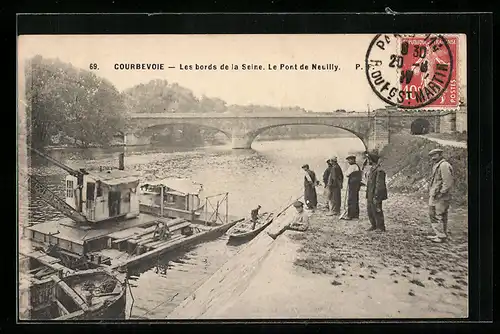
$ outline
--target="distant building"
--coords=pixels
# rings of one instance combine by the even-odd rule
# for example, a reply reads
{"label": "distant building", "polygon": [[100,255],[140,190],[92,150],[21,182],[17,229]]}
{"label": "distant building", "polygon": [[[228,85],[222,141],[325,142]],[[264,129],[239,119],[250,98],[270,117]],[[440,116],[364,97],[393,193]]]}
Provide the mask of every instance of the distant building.
{"label": "distant building", "polygon": [[461,105],[459,110],[457,111],[456,116],[456,131],[459,132],[467,132],[467,105],[466,104],[462,105]]}

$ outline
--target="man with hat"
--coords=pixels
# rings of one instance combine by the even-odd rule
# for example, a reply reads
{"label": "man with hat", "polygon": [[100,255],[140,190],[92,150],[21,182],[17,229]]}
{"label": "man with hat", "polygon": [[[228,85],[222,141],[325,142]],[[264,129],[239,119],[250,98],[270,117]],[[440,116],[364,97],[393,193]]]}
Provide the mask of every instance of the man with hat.
{"label": "man with hat", "polygon": [[385,232],[386,228],[385,227],[384,216],[382,208],[382,202],[387,199],[386,175],[385,171],[381,169],[379,162],[379,155],[374,152],[367,154],[368,162],[370,169],[367,178],[366,190],[367,206],[367,211],[371,226],[367,231],[374,231]]}
{"label": "man with hat", "polygon": [[329,216],[336,215],[340,215],[341,201],[341,190],[343,187],[343,182],[344,176],[342,170],[337,161],[337,156],[330,159],[331,168],[326,184],[328,199],[329,212],[326,214]]}
{"label": "man with hat", "polygon": [[316,177],[316,174],[310,169],[308,164],[301,166],[305,173],[304,182],[304,199],[308,209],[313,210],[317,207],[317,195],[315,187],[320,184]]}
{"label": "man with hat", "polygon": [[346,172],[346,176],[348,180],[347,185],[347,216],[342,218],[347,220],[359,218],[359,191],[361,187],[362,175],[361,170],[359,166],[356,162],[356,158],[354,155],[350,155],[345,158],[349,164],[349,166]]}
{"label": "man with hat", "polygon": [[451,197],[451,191],[453,184],[453,171],[452,167],[443,157],[443,150],[438,148],[430,151],[429,154],[430,158],[434,163],[431,178],[429,184],[429,214],[432,228],[435,234],[429,238],[435,242],[440,243],[446,240],[448,236],[447,233],[448,213]]}
{"label": "man with hat", "polygon": [[258,220],[259,216],[259,210],[261,209],[261,205],[258,205],[256,209],[251,210],[251,220],[253,224],[252,227],[253,225],[252,229],[255,229],[255,226]]}
{"label": "man with hat", "polygon": [[268,232],[267,234],[274,239],[285,231],[288,230],[293,230],[302,232],[307,230],[309,225],[309,217],[307,213],[303,209],[304,204],[300,201],[295,201],[297,202],[292,203],[296,210],[295,216],[293,217],[292,221],[279,231],[275,233]]}
{"label": "man with hat", "polygon": [[328,211],[330,206],[329,203],[330,203],[328,187],[327,186],[331,171],[332,168],[331,159],[327,159],[326,161],[327,167],[324,172],[323,175],[324,191],[324,195],[326,199],[326,203],[325,206]]}

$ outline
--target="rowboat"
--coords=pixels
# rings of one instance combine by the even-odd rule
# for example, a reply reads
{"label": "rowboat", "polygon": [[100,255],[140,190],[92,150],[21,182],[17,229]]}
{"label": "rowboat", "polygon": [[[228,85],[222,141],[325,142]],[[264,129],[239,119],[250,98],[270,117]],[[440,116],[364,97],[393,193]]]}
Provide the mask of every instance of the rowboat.
{"label": "rowboat", "polygon": [[258,216],[258,218],[255,224],[250,218],[246,219],[239,223],[238,223],[226,232],[226,234],[229,237],[228,242],[241,241],[249,241],[265,229],[268,225],[272,223],[274,217],[274,213],[263,213]]}

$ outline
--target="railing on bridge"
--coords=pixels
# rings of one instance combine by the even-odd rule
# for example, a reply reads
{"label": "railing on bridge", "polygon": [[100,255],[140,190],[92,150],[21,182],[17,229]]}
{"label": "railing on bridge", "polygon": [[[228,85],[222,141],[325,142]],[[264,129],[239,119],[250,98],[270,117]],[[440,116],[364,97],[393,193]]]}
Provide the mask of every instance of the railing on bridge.
{"label": "railing on bridge", "polygon": [[127,115],[131,119],[160,119],[164,118],[177,119],[209,119],[218,118],[222,119],[227,118],[245,118],[249,119],[256,118],[366,118],[390,116],[391,117],[405,117],[426,116],[443,116],[456,111],[454,110],[411,110],[389,109],[380,109],[369,112],[334,112],[330,113],[318,112],[314,112],[299,114],[265,113],[243,113],[239,114],[227,113],[134,113]]}

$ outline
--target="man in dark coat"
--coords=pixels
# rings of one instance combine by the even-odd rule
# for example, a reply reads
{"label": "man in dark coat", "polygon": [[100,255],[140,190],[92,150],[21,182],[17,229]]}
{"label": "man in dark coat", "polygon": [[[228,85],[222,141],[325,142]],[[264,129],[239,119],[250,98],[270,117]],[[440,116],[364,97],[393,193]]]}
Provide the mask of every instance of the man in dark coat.
{"label": "man in dark coat", "polygon": [[256,209],[251,210],[251,220],[253,224],[252,225],[252,229],[255,229],[255,226],[258,220],[259,216],[259,211],[261,208],[261,206],[259,204]]}
{"label": "man in dark coat", "polygon": [[334,157],[329,160],[332,166],[330,172],[326,185],[328,190],[329,208],[329,213],[326,214],[329,216],[336,215],[340,215],[341,201],[341,190],[343,187],[343,180],[344,176],[341,167],[337,164],[337,159],[338,158]]}
{"label": "man in dark coat", "polygon": [[374,231],[385,232],[386,228],[385,227],[384,216],[382,208],[382,202],[387,199],[386,174],[380,167],[378,154],[374,153],[368,153],[368,163],[370,166],[369,174],[367,178],[366,192],[368,216],[371,224],[371,226],[367,231]]}
{"label": "man in dark coat", "polygon": [[310,169],[308,164],[301,166],[305,173],[304,182],[304,198],[306,205],[308,209],[313,210],[317,207],[317,195],[315,187],[319,184],[319,182],[316,177],[316,174]]}
{"label": "man in dark coat", "polygon": [[329,160],[326,160],[327,166],[323,174],[324,193],[325,199],[326,197],[326,202],[325,206],[327,211],[330,210],[330,193],[327,186],[329,177],[332,169],[331,159],[327,159]]}
{"label": "man in dark coat", "polygon": [[347,216],[343,218],[347,220],[359,218],[359,191],[361,186],[362,176],[361,168],[359,166],[356,162],[356,158],[354,155],[350,155],[345,159],[349,162],[349,166],[345,174],[348,180],[347,191]]}

